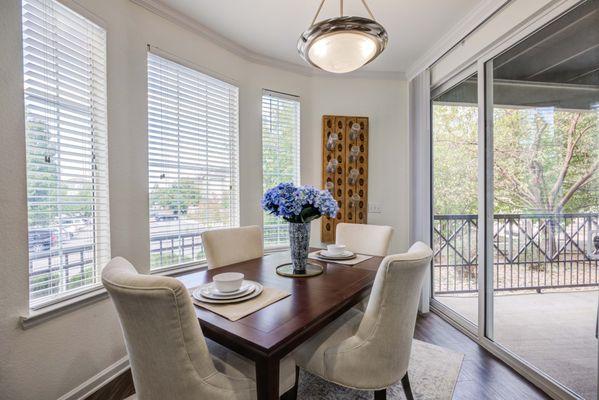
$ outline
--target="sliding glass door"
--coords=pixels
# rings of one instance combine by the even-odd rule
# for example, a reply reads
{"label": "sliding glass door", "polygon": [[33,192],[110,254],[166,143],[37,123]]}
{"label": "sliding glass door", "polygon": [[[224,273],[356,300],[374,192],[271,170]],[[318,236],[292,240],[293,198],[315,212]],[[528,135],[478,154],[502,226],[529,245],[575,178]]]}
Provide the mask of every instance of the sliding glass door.
{"label": "sliding glass door", "polygon": [[481,57],[475,70],[466,70],[459,76],[432,91],[432,241],[434,253],[432,288],[432,306],[478,336],[479,342],[554,392],[593,400],[597,398],[597,347],[596,327],[599,292],[599,1],[586,1],[525,38]]}
{"label": "sliding glass door", "polygon": [[436,300],[474,325],[478,324],[478,278],[477,245],[478,231],[477,227],[478,201],[477,191],[478,133],[477,74],[475,73],[434,97],[432,103],[433,213],[433,247],[434,253],[432,290]]}
{"label": "sliding glass door", "polygon": [[597,398],[597,341],[595,334],[598,292],[598,263],[596,255],[599,244],[599,189],[599,8],[596,2],[590,2],[570,12],[487,63],[488,115],[492,117],[493,163],[493,238],[493,340],[587,400]]}

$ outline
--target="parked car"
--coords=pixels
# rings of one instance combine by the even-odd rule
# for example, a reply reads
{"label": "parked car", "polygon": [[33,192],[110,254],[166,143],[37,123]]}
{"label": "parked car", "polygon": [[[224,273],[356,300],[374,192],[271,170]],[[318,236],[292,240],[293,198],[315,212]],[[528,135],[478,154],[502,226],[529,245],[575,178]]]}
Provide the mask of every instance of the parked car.
{"label": "parked car", "polygon": [[179,219],[179,215],[171,212],[156,212],[154,215],[155,220],[158,221],[178,220]]}
{"label": "parked car", "polygon": [[29,251],[36,252],[40,252],[46,250],[50,250],[52,246],[56,244],[58,239],[57,230],[52,228],[38,228],[29,230],[28,241],[29,239]]}
{"label": "parked car", "polygon": [[89,222],[87,219],[81,218],[70,218],[68,219],[62,219],[61,223],[64,225],[66,230],[70,233],[74,234],[85,229]]}
{"label": "parked car", "polygon": [[75,230],[69,228],[73,228],[69,226],[68,226],[66,227],[56,228],[60,233],[60,239],[63,241],[74,239],[73,238],[76,232]]}

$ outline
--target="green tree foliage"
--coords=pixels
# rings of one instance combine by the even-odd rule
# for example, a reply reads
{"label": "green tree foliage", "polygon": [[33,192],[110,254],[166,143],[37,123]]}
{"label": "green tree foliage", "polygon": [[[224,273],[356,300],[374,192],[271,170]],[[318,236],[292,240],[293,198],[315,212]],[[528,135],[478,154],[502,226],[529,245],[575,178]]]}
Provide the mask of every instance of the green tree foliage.
{"label": "green tree foliage", "polygon": [[190,206],[197,205],[205,195],[203,186],[198,179],[183,178],[172,182],[165,182],[164,184],[156,185],[150,190],[150,203],[153,208],[163,209],[167,209],[171,211],[175,214],[186,214]]}
{"label": "green tree foliage", "polygon": [[599,166],[599,157],[597,144],[599,140],[598,116],[596,112],[557,110],[552,108],[520,109],[500,108],[495,110],[494,121],[494,141],[495,157],[494,172],[495,208],[497,213],[524,212],[542,212],[551,213],[597,211],[597,170]]}
{"label": "green tree foliage", "polygon": [[433,177],[434,211],[435,215],[444,214],[476,214],[478,197],[477,193],[478,149],[477,107],[469,106],[435,105],[433,120]]}
{"label": "green tree foliage", "polygon": [[[494,151],[494,192],[496,213],[518,213],[541,212],[553,213],[572,212],[599,212],[598,198],[599,140],[599,114],[595,111],[577,111],[548,108],[495,108],[494,113],[493,129]],[[439,104],[434,106],[433,117],[434,203],[435,214],[473,214],[477,212],[477,167],[478,159],[477,108],[472,106]]]}
{"label": "green tree foliage", "polygon": [[[85,183],[73,176],[66,160],[70,157],[91,157],[91,154],[73,155],[60,155],[59,134],[42,120],[27,120],[27,138],[28,148],[27,161],[28,197],[28,215],[30,227],[48,227],[57,225],[59,218],[72,217],[83,217],[88,218],[92,216],[93,204],[90,200],[94,195],[91,175],[90,182]],[[66,143],[69,139],[63,139]]]}

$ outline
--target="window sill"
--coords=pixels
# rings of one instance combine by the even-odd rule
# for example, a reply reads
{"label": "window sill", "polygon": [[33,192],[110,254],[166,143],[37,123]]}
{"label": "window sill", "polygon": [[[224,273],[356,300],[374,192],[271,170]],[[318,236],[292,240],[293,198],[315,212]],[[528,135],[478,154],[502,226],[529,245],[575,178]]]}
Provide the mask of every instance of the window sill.
{"label": "window sill", "polygon": [[279,252],[289,251],[289,244],[285,244],[287,245],[281,245],[269,246],[265,247],[264,251],[266,255],[267,254]]}
{"label": "window sill", "polygon": [[25,330],[57,317],[91,304],[98,302],[107,298],[108,294],[104,287],[100,286],[94,289],[70,298],[51,304],[43,306],[34,310],[30,310],[29,314],[20,318],[20,324],[22,329]]}
{"label": "window sill", "polygon": [[[100,283],[99,285],[89,290],[55,302],[31,308],[29,314],[20,318],[20,325],[23,330],[26,330],[62,315],[108,298],[108,293]],[[206,269],[206,262],[196,263],[164,268],[151,272],[152,275],[174,276],[189,272]]]}
{"label": "window sill", "polygon": [[150,271],[150,275],[167,276],[175,276],[183,274],[183,273],[199,271],[200,270],[207,269],[207,261],[202,261],[200,262],[195,262],[179,265],[161,268]]}

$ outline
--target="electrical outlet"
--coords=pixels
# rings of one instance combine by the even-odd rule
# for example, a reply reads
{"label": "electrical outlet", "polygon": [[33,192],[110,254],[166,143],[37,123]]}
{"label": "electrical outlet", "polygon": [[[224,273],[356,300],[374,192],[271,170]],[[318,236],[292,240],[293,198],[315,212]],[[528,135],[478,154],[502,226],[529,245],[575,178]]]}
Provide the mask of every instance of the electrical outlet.
{"label": "electrical outlet", "polygon": [[368,212],[371,213],[382,213],[382,207],[379,203],[375,202],[369,202],[368,207]]}

